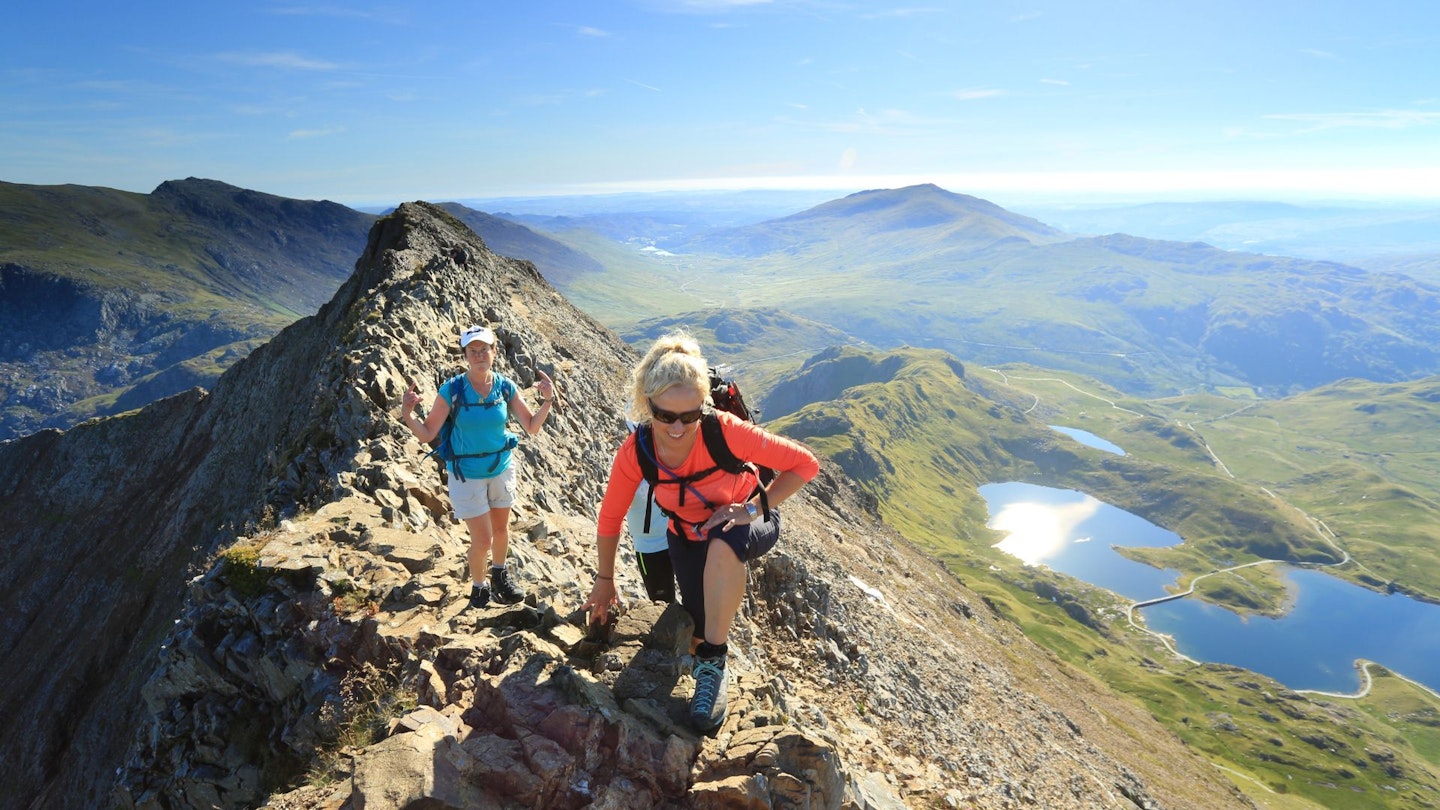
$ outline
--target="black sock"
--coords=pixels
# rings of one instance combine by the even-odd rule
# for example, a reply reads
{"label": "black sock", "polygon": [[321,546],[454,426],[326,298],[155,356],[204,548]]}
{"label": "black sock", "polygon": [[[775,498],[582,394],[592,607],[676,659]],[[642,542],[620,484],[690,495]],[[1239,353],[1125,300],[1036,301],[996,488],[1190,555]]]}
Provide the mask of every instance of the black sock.
{"label": "black sock", "polygon": [[728,653],[728,644],[724,643],[716,645],[704,640],[696,649],[696,657],[706,659],[719,659],[724,660]]}

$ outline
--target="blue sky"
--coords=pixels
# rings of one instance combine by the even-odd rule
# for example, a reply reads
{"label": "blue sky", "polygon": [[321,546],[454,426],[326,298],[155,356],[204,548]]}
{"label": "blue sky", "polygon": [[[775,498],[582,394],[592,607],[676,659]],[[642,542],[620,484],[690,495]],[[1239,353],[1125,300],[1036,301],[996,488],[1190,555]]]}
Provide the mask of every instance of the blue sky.
{"label": "blue sky", "polygon": [[76,183],[147,192],[164,180],[197,175],[283,196],[363,205],[518,195],[710,188],[885,188],[925,182],[998,201],[1258,198],[1286,200],[1440,196],[1440,3],[1332,0],[865,2],[722,0],[457,1],[396,4],[73,2],[53,0],[8,8],[0,40],[0,180],[32,184]]}

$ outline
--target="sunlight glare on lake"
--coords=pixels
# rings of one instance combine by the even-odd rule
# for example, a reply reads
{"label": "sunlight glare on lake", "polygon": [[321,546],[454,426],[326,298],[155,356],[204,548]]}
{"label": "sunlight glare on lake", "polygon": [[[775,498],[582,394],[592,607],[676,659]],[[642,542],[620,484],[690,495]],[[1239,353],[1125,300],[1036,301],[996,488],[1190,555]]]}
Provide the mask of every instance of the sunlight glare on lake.
{"label": "sunlight glare on lake", "polygon": [[1042,564],[1045,560],[1061,553],[1078,525],[1095,514],[1103,504],[1092,497],[1087,496],[1078,503],[1059,505],[1031,502],[1019,502],[1006,505],[988,524],[990,528],[1009,533],[1006,538],[993,546],[1032,565]]}

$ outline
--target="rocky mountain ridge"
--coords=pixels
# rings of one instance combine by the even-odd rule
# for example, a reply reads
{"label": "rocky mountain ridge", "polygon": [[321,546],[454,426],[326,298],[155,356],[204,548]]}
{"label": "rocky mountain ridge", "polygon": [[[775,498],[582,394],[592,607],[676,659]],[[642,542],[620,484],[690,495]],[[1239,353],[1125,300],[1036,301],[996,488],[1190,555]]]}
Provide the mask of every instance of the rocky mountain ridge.
{"label": "rocky mountain ridge", "polygon": [[[697,807],[1246,807],[1247,800],[1143,711],[1038,649],[942,568],[876,519],[861,495],[832,467],[788,505],[782,546],[752,567],[752,586],[735,631],[732,714],[715,736],[698,737],[679,724],[688,687],[681,649],[689,631],[682,611],[640,604],[631,560],[619,572],[632,609],[613,627],[593,634],[574,612],[593,576],[593,519],[611,452],[623,434],[619,396],[632,355],[618,339],[565,302],[529,264],[501,258],[441,209],[417,202],[376,223],[355,274],[317,315],[299,321],[223,375],[212,392],[191,391],[130,414],[0,445],[0,513],[14,530],[2,543],[0,671],[15,688],[0,701],[5,726],[3,807]],[[529,387],[538,367],[558,379],[562,407],[543,431],[523,442],[511,563],[531,597],[514,607],[464,610],[463,530],[452,522],[436,465],[392,416],[407,378],[433,388],[458,363],[457,330],[476,319],[496,324],[505,353],[499,369]]]}

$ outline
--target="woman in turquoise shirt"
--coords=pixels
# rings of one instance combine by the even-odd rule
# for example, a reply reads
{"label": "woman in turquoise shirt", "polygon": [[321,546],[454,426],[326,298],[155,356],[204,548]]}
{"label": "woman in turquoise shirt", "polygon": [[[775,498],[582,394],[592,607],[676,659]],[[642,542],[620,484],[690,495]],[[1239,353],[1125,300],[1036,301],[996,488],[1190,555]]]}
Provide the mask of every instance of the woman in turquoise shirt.
{"label": "woman in turquoise shirt", "polygon": [[[512,380],[493,370],[498,345],[494,330],[478,325],[467,328],[461,335],[461,346],[468,369],[443,383],[432,407],[423,422],[413,412],[421,400],[413,381],[403,396],[402,421],[420,441],[428,443],[437,438],[453,410],[456,418],[447,438],[450,452],[444,454],[447,462],[449,491],[456,518],[466,525],[470,538],[468,566],[472,584],[469,606],[484,607],[493,596],[499,603],[514,604],[526,596],[508,575],[505,563],[509,544],[508,526],[515,495],[515,473],[511,458],[516,439],[504,429],[512,415],[528,434],[536,434],[545,422],[552,407],[555,389],[549,376],[537,369],[537,387],[541,400],[538,409],[531,411]],[[483,573],[487,556],[490,562],[488,584]]]}

